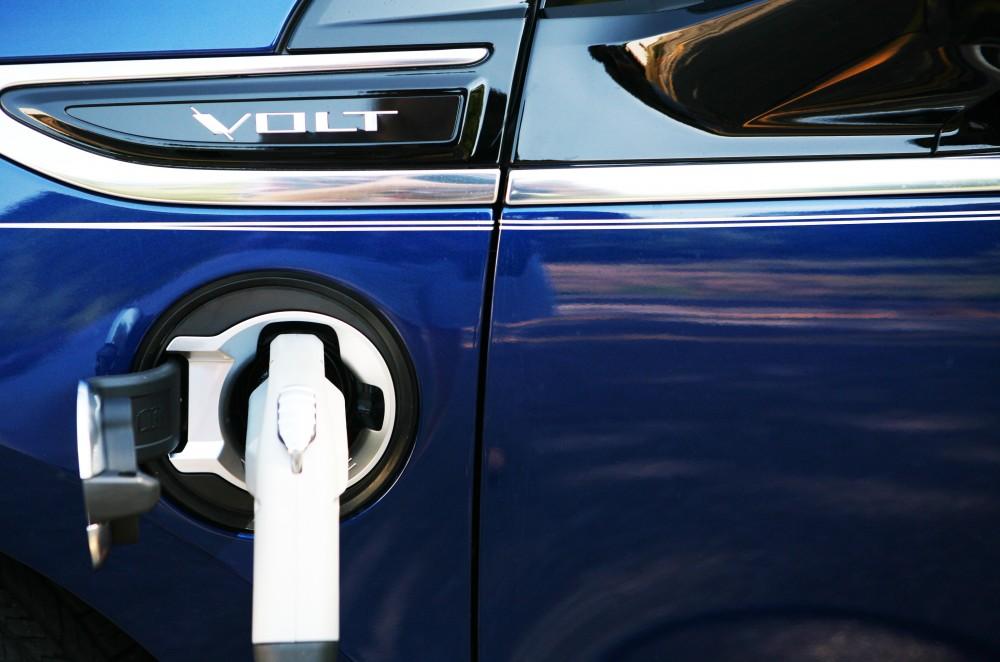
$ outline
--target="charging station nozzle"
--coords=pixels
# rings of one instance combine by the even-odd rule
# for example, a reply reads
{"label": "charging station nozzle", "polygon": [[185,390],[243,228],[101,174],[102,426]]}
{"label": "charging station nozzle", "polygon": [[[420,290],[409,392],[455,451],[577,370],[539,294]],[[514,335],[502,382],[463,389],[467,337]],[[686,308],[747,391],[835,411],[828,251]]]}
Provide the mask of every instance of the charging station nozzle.
{"label": "charging station nozzle", "polygon": [[289,333],[277,336],[269,343],[268,376],[250,395],[246,451],[247,486],[255,501],[252,639],[257,660],[335,660],[339,634],[339,500],[348,483],[348,433],[344,395],[325,377],[323,341],[313,335]]}

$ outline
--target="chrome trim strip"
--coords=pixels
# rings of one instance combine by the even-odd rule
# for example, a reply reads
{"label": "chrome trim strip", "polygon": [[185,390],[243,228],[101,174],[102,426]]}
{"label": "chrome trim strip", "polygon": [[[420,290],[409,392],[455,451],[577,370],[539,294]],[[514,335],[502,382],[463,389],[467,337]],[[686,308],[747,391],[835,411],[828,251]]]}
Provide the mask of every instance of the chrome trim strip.
{"label": "chrome trim strip", "polygon": [[945,217],[976,217],[981,216],[1000,219],[1000,207],[995,211],[979,209],[965,210],[937,210],[888,212],[822,213],[789,213],[779,214],[763,213],[746,216],[685,216],[678,214],[676,218],[648,218],[623,216],[619,218],[576,218],[556,219],[544,217],[540,218],[527,218],[503,219],[504,225],[548,225],[569,224],[573,225],[592,224],[637,224],[684,223],[715,223],[791,221],[896,219],[914,218],[918,221],[923,219],[962,220],[961,218],[951,219]]}
{"label": "chrome trim strip", "polygon": [[433,231],[439,232],[464,231],[491,231],[494,226],[492,221],[462,221],[354,222],[350,221],[336,222],[222,222],[208,220],[198,221],[104,222],[100,221],[86,222],[0,222],[0,230],[127,230],[150,231],[219,231],[242,232],[394,232]]}
{"label": "chrome trim strip", "polygon": [[1000,191],[1000,158],[978,157],[921,157],[888,159],[725,163],[668,165],[629,165],[597,167],[515,169],[511,172],[505,200],[510,205],[552,205],[706,201],[877,196],[908,194],[976,193]]}
{"label": "chrome trim strip", "polygon": [[468,48],[348,53],[152,59],[17,64],[0,66],[0,88],[28,85],[106,81],[196,78],[248,75],[272,75],[414,68],[450,67],[477,64],[490,56],[487,47]]}
{"label": "chrome trim strip", "polygon": [[529,230],[543,231],[564,230],[639,230],[735,228],[862,225],[923,223],[1000,221],[1000,210],[934,210],[914,212],[860,213],[839,213],[761,214],[749,216],[685,216],[679,213],[676,217],[646,218],[557,218],[501,219],[502,230],[522,231]]}
{"label": "chrome trim strip", "polygon": [[750,219],[742,221],[715,222],[708,220],[682,220],[672,221],[665,219],[653,221],[610,223],[593,223],[585,221],[574,221],[531,224],[502,224],[502,231],[549,231],[610,230],[614,231],[635,230],[717,229],[722,228],[764,228],[787,227],[836,226],[872,225],[960,222],[1000,222],[1000,215],[954,218],[913,218],[845,220],[766,221]]}
{"label": "chrome trim strip", "polygon": [[[95,154],[51,138],[0,112],[0,154],[19,164],[57,180],[97,193],[146,202],[203,205],[306,207],[408,205],[491,204],[498,198],[499,169],[442,170],[285,171],[178,168],[132,163]],[[413,51],[81,62],[10,65],[0,66],[0,91],[16,86],[86,82],[194,78],[462,66],[479,62],[490,56],[486,47]]]}

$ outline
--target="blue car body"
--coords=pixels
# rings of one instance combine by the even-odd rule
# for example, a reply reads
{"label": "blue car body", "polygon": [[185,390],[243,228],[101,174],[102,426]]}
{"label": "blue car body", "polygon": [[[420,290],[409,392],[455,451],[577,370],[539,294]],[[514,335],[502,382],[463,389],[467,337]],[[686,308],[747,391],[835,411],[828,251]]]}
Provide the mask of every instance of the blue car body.
{"label": "blue car body", "polygon": [[[944,651],[964,660],[999,656],[1000,507],[1000,189],[741,200],[616,199],[599,202],[506,200],[468,204],[280,208],[161,204],[101,195],[0,158],[0,551],[81,598],[159,660],[244,659],[250,655],[252,534],[215,525],[165,497],[141,522],[141,544],[118,548],[106,567],[94,573],[85,552],[73,414],[78,380],[133,370],[144,337],[177,301],[208,283],[243,273],[285,270],[323,279],[359,296],[381,313],[409,352],[420,392],[419,421],[407,464],[384,493],[343,522],[343,656],[352,660],[598,660],[799,658],[803,644],[837,637],[881,651]],[[504,186],[512,170],[749,159],[873,157],[949,158],[936,130],[867,131],[861,137],[741,136],[675,142],[648,129],[667,114],[678,135],[691,135],[690,120],[626,89],[610,55],[593,48],[756,11],[759,2],[651,3],[647,11],[629,0],[621,18],[574,3],[473,2],[482,16],[413,20],[405,33],[415,44],[466,43],[462,30],[504,25],[496,98],[520,100],[495,112],[496,145],[476,147],[471,165],[497,168]],[[309,16],[308,2],[74,3],[8,0],[0,10],[0,64],[286,53],[297,21]],[[373,48],[400,49],[400,35],[386,27],[386,44],[363,37]]]}

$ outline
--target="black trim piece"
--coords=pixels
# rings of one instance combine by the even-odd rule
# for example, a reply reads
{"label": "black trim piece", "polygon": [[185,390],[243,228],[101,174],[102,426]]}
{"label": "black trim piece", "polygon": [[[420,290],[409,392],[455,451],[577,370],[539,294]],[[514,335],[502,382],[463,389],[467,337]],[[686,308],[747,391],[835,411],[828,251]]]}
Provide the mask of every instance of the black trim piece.
{"label": "black trim piece", "polygon": [[275,43],[275,54],[287,54],[289,43],[313,0],[298,0],[295,6],[289,14]]}
{"label": "black trim piece", "polygon": [[[249,168],[323,170],[349,168],[462,164],[491,165],[497,162],[496,148],[489,145],[492,136],[480,135],[484,120],[486,87],[476,71],[462,70],[400,72],[390,78],[381,73],[355,72],[169,81],[112,82],[15,88],[0,96],[3,110],[21,123],[52,138],[99,155],[138,163],[193,168]],[[201,121],[217,123],[231,133],[213,133]],[[274,133],[257,132],[258,120]],[[302,126],[293,129],[293,115]]]}
{"label": "black trim piece", "polygon": [[[753,0],[572,0],[555,3],[549,0],[536,29],[537,57],[532,60],[517,152],[519,164],[566,164],[722,160],[923,156],[931,154],[942,128],[949,128],[958,152],[995,151],[1000,144],[1000,123],[992,109],[1000,84],[996,72],[1000,50],[993,27],[1000,18],[997,2],[926,2],[922,0],[884,0],[876,13],[865,0],[792,0],[784,3]],[[976,117],[966,124],[955,115]]]}

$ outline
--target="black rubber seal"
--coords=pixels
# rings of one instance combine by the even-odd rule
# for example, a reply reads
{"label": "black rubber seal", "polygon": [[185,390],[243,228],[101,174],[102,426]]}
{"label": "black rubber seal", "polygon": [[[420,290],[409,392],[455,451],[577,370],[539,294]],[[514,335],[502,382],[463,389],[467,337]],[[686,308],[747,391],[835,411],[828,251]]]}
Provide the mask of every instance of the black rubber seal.
{"label": "black rubber seal", "polygon": [[[377,498],[391,485],[409,457],[413,445],[419,410],[417,383],[414,370],[399,335],[387,321],[357,295],[335,284],[298,272],[271,271],[241,274],[216,281],[191,292],[166,311],[145,336],[137,354],[133,369],[144,370],[163,363],[167,358],[165,350],[172,339],[179,336],[214,336],[238,323],[265,314],[293,310],[313,312],[337,318],[356,328],[370,340],[385,358],[396,390],[396,412],[393,430],[387,450],[375,468],[345,492],[341,499],[341,517],[346,518]],[[183,509],[225,528],[241,531],[253,531],[253,500],[248,493],[214,474],[189,474],[178,472],[165,458],[145,465],[144,469],[160,480],[165,495]],[[245,408],[228,404],[234,394],[224,392],[221,416],[224,435],[238,434],[246,425],[232,419],[245,414]],[[245,440],[232,439],[231,443],[240,448]],[[186,439],[186,430],[182,430],[182,445]]]}

